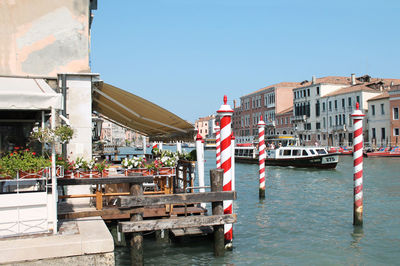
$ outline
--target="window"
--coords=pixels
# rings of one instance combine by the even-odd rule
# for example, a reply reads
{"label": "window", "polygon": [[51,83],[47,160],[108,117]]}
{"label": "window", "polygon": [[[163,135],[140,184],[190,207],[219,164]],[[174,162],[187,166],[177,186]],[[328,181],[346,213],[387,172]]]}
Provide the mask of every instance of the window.
{"label": "window", "polygon": [[316,125],[316,129],[320,129],[320,122],[317,122]]}
{"label": "window", "polygon": [[323,140],[326,140],[326,136],[327,135],[323,134]]}
{"label": "window", "polygon": [[375,105],[371,105],[371,112],[372,116],[375,116]]}
{"label": "window", "polygon": [[379,106],[381,106],[381,115],[384,115],[385,114],[384,109],[384,104],[383,103]]}
{"label": "window", "polygon": [[399,128],[394,128],[393,131],[393,135],[395,136],[399,136]]}
{"label": "window", "polygon": [[332,104],[330,100],[328,104],[329,107],[329,111],[333,110],[332,109]]}
{"label": "window", "polygon": [[320,93],[320,88],[318,87],[316,87],[316,92],[318,96]]}
{"label": "window", "polygon": [[329,117],[329,126],[332,127],[332,117]]}
{"label": "window", "polygon": [[334,102],[335,110],[338,108],[337,101],[336,99]]}
{"label": "window", "polygon": [[348,97],[348,106],[351,107],[352,106],[352,102],[351,97]]}
{"label": "window", "polygon": [[290,156],[291,154],[291,150],[284,150],[283,153],[284,156]]}
{"label": "window", "polygon": [[358,102],[361,106],[360,100],[360,96],[357,96],[356,98],[356,102]]}
{"label": "window", "polygon": [[335,115],[335,125],[338,125],[338,117],[339,116]]}
{"label": "window", "polygon": [[300,154],[300,150],[296,149],[295,149],[293,150],[292,151],[292,156],[299,156]]}
{"label": "window", "polygon": [[316,103],[316,115],[317,117],[320,116],[320,104],[318,100]]}
{"label": "window", "polygon": [[305,150],[303,150],[302,153],[303,156],[308,156],[309,155],[307,151]]}
{"label": "window", "polygon": [[310,96],[310,89],[307,89],[307,96]]}
{"label": "window", "polygon": [[345,109],[345,99],[343,97],[342,102],[342,108]]}
{"label": "window", "polygon": [[394,120],[398,120],[399,118],[399,108],[398,107],[394,107],[393,110],[393,118]]}
{"label": "window", "polygon": [[385,128],[381,128],[381,138],[382,140],[386,139],[385,130]]}
{"label": "window", "polygon": [[322,105],[322,111],[325,112],[326,106],[325,107],[325,102],[323,102]]}
{"label": "window", "polygon": [[342,115],[343,119],[343,124],[346,124],[346,118],[345,114]]}
{"label": "window", "polygon": [[372,139],[376,139],[376,129],[374,128],[372,128]]}
{"label": "window", "polygon": [[285,117],[285,124],[288,124],[288,117]]}
{"label": "window", "polygon": [[342,117],[343,116],[339,115],[339,125],[343,124],[342,123]]}

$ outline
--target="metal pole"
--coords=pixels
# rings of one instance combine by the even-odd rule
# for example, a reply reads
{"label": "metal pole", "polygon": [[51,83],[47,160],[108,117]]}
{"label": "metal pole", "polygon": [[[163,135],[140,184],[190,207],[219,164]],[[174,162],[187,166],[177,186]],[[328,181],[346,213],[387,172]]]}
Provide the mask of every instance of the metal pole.
{"label": "metal pole", "polygon": [[353,111],[352,115],[354,132],[353,136],[354,140],[353,142],[353,146],[354,176],[354,194],[353,217],[353,225],[362,226],[363,224],[363,119],[365,115],[359,109],[359,104],[357,101],[356,106],[356,110]]}
{"label": "metal pole", "polygon": [[[58,229],[57,226],[57,204],[58,200],[56,170],[56,159],[55,146],[55,142],[50,143],[52,147],[51,160],[51,166],[52,190],[53,210],[53,218],[52,216],[53,224],[53,234],[57,234]],[[54,107],[52,107],[51,110],[51,129],[54,130],[55,128],[55,122],[56,112]]]}
{"label": "metal pole", "polygon": [[231,161],[232,179],[232,191],[235,191],[235,138],[232,131],[231,142],[231,152],[232,152],[231,157]]}
{"label": "metal pole", "polygon": [[[231,127],[231,119],[233,111],[229,105],[227,105],[227,97],[225,94],[224,99],[224,103],[217,112],[221,117],[221,123],[220,121],[221,131],[220,133],[221,137],[221,167],[224,171],[223,182],[223,191],[232,191],[232,181],[231,158],[231,136],[232,132]],[[232,244],[233,228],[232,224],[225,224],[224,228],[225,242],[226,242],[225,247],[227,249],[232,249]],[[224,214],[232,214],[233,208],[233,200],[227,200],[223,202],[224,210]]]}
{"label": "metal pole", "polygon": [[[204,185],[205,187],[204,174],[204,153],[202,141],[203,140],[200,134],[198,132],[196,139],[196,149],[197,165],[198,177],[199,183],[199,187],[203,187],[199,189],[200,193],[204,193],[205,192]],[[206,203],[201,203],[201,207],[206,208]]]}
{"label": "metal pole", "polygon": [[220,169],[221,167],[221,153],[220,140],[221,142],[220,135],[220,128],[218,124],[215,128],[216,132],[216,165],[217,169]]}
{"label": "metal pole", "polygon": [[[42,119],[41,128],[44,129],[45,127],[45,111],[42,111],[41,113]],[[44,156],[45,147],[45,143],[40,144],[42,145],[42,156]]]}
{"label": "metal pole", "polygon": [[176,144],[176,148],[177,152],[182,153],[182,143],[179,141],[177,141]]}
{"label": "metal pole", "polygon": [[146,142],[146,136],[142,136],[143,148],[143,154],[145,158],[147,145]]}
{"label": "metal pole", "polygon": [[258,146],[259,150],[259,198],[265,198],[265,161],[266,157],[265,148],[265,142],[264,138],[265,132],[265,127],[266,125],[261,116],[259,123],[257,124],[258,128],[258,132],[259,142]]}

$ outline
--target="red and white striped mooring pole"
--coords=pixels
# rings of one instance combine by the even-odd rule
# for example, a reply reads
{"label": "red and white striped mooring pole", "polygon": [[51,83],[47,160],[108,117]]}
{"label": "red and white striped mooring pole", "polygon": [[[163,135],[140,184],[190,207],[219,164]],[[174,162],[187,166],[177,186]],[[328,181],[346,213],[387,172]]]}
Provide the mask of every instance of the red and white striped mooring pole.
{"label": "red and white striped mooring pole", "polygon": [[221,145],[220,132],[220,128],[218,124],[217,124],[215,128],[216,134],[216,165],[217,169],[220,169],[221,167],[221,150],[220,143]]}
{"label": "red and white striped mooring pole", "polygon": [[[232,191],[232,162],[231,158],[232,154],[231,139],[232,132],[231,127],[231,119],[233,112],[231,108],[227,103],[227,97],[225,94],[224,98],[224,103],[217,112],[220,117],[221,150],[221,167],[224,171],[223,178],[223,191]],[[232,244],[233,228],[232,224],[224,224],[225,249],[232,249]],[[232,214],[233,207],[232,209],[233,200],[227,200],[223,202],[224,214]]]}
{"label": "red and white striped mooring pole", "polygon": [[354,180],[354,197],[353,220],[353,225],[363,225],[363,120],[364,116],[365,116],[359,108],[359,104],[357,101],[356,106],[356,110],[354,110],[352,114],[354,131],[353,142]]}
{"label": "red and white striped mooring pole", "polygon": [[265,149],[265,142],[264,138],[265,134],[265,128],[266,124],[263,120],[261,115],[259,123],[257,124],[258,128],[258,132],[259,142],[258,146],[259,152],[259,198],[265,198],[265,160],[266,156]]}

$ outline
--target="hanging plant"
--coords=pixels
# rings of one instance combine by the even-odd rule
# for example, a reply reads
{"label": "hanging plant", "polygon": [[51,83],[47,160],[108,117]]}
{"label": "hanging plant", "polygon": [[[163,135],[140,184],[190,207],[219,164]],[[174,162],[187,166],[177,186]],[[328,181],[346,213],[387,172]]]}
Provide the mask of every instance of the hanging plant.
{"label": "hanging plant", "polygon": [[67,143],[71,140],[74,132],[73,130],[70,126],[64,125],[62,126],[58,126],[54,131],[50,128],[34,128],[32,132],[31,133],[31,139],[37,140],[42,143],[53,143],[58,142],[63,143],[61,144]]}
{"label": "hanging plant", "polygon": [[64,125],[66,126],[58,126],[54,131],[55,135],[58,137],[60,142],[64,144],[64,143],[68,143],[72,138],[74,132],[72,128],[70,126]]}

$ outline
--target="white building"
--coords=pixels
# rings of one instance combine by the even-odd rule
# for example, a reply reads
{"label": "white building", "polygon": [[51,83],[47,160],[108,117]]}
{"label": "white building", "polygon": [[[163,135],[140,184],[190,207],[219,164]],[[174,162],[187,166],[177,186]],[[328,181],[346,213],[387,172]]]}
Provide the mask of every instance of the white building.
{"label": "white building", "polygon": [[374,148],[382,146],[387,146],[390,141],[390,131],[391,127],[390,122],[390,112],[389,93],[386,91],[377,96],[372,98],[368,100],[368,128],[369,144]]}
{"label": "white building", "polygon": [[320,78],[316,78],[313,76],[312,81],[303,81],[300,87],[293,89],[293,114],[294,118],[293,122],[295,130],[300,139],[300,142],[304,144],[314,144],[315,142],[322,143],[321,134],[321,115],[322,105],[321,98],[337,90],[351,85],[351,79],[346,77],[341,77],[331,76]]}

